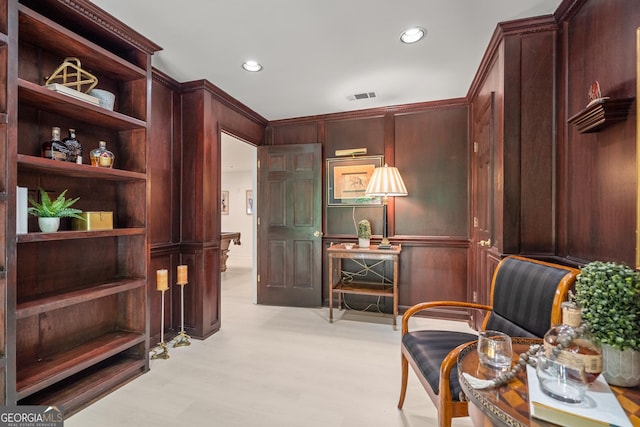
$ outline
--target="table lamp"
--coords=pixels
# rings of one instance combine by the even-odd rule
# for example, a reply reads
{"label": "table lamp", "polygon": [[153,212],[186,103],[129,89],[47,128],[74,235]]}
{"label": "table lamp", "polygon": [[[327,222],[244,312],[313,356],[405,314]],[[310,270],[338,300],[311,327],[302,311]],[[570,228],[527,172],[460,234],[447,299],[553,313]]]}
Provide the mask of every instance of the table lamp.
{"label": "table lamp", "polygon": [[384,166],[375,168],[372,176],[365,192],[366,196],[382,197],[383,209],[383,237],[382,241],[378,247],[380,249],[391,249],[391,245],[388,238],[387,227],[387,205],[389,196],[408,196],[407,191],[398,169],[394,167],[388,167],[386,162]]}

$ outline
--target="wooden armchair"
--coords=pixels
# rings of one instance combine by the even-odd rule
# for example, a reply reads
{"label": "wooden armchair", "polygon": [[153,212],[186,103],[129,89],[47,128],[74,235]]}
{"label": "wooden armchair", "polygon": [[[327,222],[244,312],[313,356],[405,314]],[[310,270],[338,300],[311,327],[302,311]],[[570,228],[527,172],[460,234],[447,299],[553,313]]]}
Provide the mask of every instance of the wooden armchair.
{"label": "wooden armchair", "polygon": [[409,320],[418,312],[436,307],[450,307],[476,309],[487,311],[481,328],[502,331],[512,336],[525,337],[542,337],[551,326],[561,321],[561,303],[566,300],[568,291],[574,282],[579,270],[572,268],[516,256],[511,256],[501,260],[492,277],[490,305],[450,301],[442,301],[422,303],[410,307],[404,314],[402,320],[401,360],[402,372],[401,389],[398,408],[402,408],[405,399],[408,376],[408,364],[412,367],[437,409],[440,427],[450,427],[452,418],[468,416],[467,403],[459,385],[457,369],[457,357],[460,350],[468,343],[477,339],[475,334],[447,331],[427,330],[409,331]]}

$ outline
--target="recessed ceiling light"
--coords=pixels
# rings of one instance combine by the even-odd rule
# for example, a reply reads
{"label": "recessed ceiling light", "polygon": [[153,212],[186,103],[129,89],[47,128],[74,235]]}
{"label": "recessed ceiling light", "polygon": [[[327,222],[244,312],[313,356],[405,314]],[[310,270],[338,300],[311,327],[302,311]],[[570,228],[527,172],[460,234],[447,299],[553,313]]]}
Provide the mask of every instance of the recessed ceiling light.
{"label": "recessed ceiling light", "polygon": [[423,38],[426,34],[426,30],[420,27],[414,27],[406,30],[401,34],[400,38],[402,42],[409,44],[417,42]]}
{"label": "recessed ceiling light", "polygon": [[263,66],[256,61],[250,60],[243,63],[242,66],[246,71],[255,72],[262,70]]}

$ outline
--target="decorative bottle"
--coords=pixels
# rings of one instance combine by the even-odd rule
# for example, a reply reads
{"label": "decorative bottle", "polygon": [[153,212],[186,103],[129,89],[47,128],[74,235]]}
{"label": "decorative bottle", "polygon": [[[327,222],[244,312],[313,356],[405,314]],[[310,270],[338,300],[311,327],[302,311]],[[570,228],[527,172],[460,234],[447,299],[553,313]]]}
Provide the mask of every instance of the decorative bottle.
{"label": "decorative bottle", "polygon": [[562,323],[551,328],[544,336],[545,355],[550,359],[555,359],[560,363],[572,367],[584,365],[587,383],[592,383],[602,371],[603,367],[602,349],[594,340],[587,324],[582,321],[582,308],[572,301],[562,302]]}
{"label": "decorative bottle", "polygon": [[45,141],[42,145],[42,157],[50,159],[56,160],[67,161],[67,149],[60,139],[60,127],[52,127],[52,135],[51,140]]}
{"label": "decorative bottle", "polygon": [[68,151],[67,160],[78,164],[82,164],[82,146],[77,138],[75,129],[68,129],[69,136],[63,139],[63,142],[66,147]]}
{"label": "decorative bottle", "polygon": [[115,157],[111,151],[107,150],[105,141],[99,141],[99,147],[91,151],[90,155],[91,159],[91,164],[92,166],[108,168],[112,168],[114,163]]}

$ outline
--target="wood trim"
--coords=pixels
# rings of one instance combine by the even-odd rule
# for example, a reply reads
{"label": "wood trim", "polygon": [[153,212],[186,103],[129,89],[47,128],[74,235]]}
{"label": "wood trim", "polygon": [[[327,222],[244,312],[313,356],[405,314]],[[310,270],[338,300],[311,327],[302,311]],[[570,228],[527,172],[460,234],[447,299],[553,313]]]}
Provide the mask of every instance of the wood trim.
{"label": "wood trim", "polygon": [[36,10],[45,9],[54,11],[65,16],[68,20],[70,15],[75,15],[71,19],[81,19],[94,26],[100,31],[112,38],[144,52],[150,55],[157,51],[162,50],[162,48],[113,16],[87,0],[56,0],[50,1],[45,6],[39,3],[43,0],[31,1],[20,1],[30,6],[29,7],[37,5]]}
{"label": "wood trim", "polygon": [[281,126],[302,123],[316,122],[365,118],[369,119],[379,117],[383,117],[389,114],[397,115],[415,112],[422,112],[434,109],[442,109],[448,107],[457,107],[463,105],[467,105],[467,98],[452,98],[450,99],[409,104],[405,104],[383,107],[343,112],[293,118],[269,121],[269,127]]}
{"label": "wood trim", "polygon": [[505,36],[529,34],[544,31],[552,31],[558,29],[558,22],[553,15],[546,15],[544,16],[529,18],[498,23],[479,66],[475,76],[469,88],[466,98],[470,100],[478,96],[478,92],[486,78],[487,74],[491,69],[500,45],[504,41]]}
{"label": "wood trim", "polygon": [[152,80],[157,82],[163,85],[176,92],[180,92],[180,83],[165,73],[161,71],[154,67],[152,67]]}
{"label": "wood trim", "polygon": [[555,12],[554,15],[558,23],[572,19],[575,15],[587,2],[587,0],[564,0],[558,7]]}
{"label": "wood trim", "polygon": [[221,103],[225,106],[241,114],[247,118],[258,124],[266,127],[268,122],[267,119],[240,102],[207,80],[202,79],[181,83],[180,86],[180,93],[184,94],[201,90],[209,92],[215,100]]}

